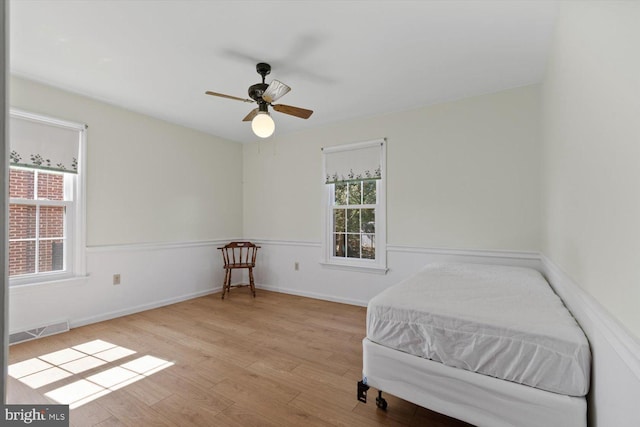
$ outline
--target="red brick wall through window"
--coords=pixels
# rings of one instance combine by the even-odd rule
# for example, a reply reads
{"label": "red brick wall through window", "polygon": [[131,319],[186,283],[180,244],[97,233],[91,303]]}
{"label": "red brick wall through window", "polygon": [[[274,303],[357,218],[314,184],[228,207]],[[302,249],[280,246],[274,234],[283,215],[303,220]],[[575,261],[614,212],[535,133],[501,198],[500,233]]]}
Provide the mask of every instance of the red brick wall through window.
{"label": "red brick wall through window", "polygon": [[[36,261],[40,272],[62,270],[63,264],[64,206],[40,206],[39,210],[35,205],[9,203],[9,275],[13,276],[32,273],[36,273]],[[64,176],[60,174],[10,168],[9,190],[10,198],[33,200],[36,195],[38,199],[57,200],[64,200]],[[39,239],[38,252],[36,255],[36,239]],[[38,234],[35,227],[38,222]],[[37,188],[35,187],[37,174]]]}

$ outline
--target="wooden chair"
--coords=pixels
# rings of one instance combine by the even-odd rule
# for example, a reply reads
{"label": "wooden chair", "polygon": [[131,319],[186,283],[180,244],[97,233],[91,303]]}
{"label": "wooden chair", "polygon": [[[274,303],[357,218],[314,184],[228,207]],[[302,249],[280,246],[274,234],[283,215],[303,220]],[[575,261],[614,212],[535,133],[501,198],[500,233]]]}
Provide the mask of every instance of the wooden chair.
{"label": "wooden chair", "polygon": [[[223,286],[222,299],[224,299],[226,293],[230,293],[231,287],[238,287],[249,286],[254,298],[255,296],[255,288],[253,272],[255,265],[257,250],[261,247],[249,242],[231,242],[217,249],[222,251],[225,273],[225,277]],[[231,273],[233,269],[248,269],[249,279],[249,284],[241,284],[231,285]]]}

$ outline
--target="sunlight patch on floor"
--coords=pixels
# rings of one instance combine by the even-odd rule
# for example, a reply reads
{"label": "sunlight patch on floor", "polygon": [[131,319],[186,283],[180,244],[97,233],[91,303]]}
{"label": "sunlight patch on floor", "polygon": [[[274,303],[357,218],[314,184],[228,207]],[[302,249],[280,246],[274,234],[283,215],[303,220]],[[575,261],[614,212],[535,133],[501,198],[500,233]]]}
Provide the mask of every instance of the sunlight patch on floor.
{"label": "sunlight patch on floor", "polygon": [[[137,352],[99,339],[86,343],[13,364],[8,367],[8,374],[32,388],[37,389],[124,358]],[[173,365],[174,363],[149,355],[145,355],[117,366],[112,367],[45,393],[46,396],[61,404],[68,404],[73,409],[144,378]]]}
{"label": "sunlight patch on floor", "polygon": [[85,379],[82,379],[44,394],[59,403],[70,405],[70,409],[74,408],[74,404],[81,401],[85,403],[108,393],[106,389]]}
{"label": "sunlight patch on floor", "polygon": [[22,382],[32,388],[36,389],[55,382],[63,379],[73,375],[73,374],[65,370],[61,369],[57,367],[51,367],[51,368],[40,371],[30,375],[25,376],[18,379]]}
{"label": "sunlight patch on floor", "polygon": [[107,362],[98,358],[92,356],[88,356],[60,365],[60,368],[71,372],[77,374],[97,367],[106,364]]}

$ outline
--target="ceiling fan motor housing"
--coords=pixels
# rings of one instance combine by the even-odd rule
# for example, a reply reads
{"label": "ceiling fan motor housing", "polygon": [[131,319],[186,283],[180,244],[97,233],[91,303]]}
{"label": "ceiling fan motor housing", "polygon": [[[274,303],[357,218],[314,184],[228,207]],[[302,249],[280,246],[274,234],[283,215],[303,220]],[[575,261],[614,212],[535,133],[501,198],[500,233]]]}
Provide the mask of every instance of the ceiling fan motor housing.
{"label": "ceiling fan motor housing", "polygon": [[269,85],[265,83],[259,83],[253,85],[249,87],[248,93],[249,97],[258,103],[258,104],[265,103],[264,99],[262,97],[263,94],[268,87]]}
{"label": "ceiling fan motor housing", "polygon": [[[249,87],[248,94],[250,98],[257,102],[260,107],[262,104],[266,104],[266,102],[262,97],[265,91],[269,85],[265,83],[265,76],[270,74],[271,68],[270,64],[266,63],[258,63],[256,66],[256,70],[262,77],[262,83],[255,84]],[[266,108],[263,108],[264,109],[266,112]]]}

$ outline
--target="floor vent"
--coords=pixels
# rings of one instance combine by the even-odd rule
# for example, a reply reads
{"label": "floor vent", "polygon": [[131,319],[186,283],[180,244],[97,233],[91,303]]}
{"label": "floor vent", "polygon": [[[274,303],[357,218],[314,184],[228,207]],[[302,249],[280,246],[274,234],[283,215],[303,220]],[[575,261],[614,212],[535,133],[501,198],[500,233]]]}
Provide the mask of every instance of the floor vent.
{"label": "floor vent", "polygon": [[9,335],[9,343],[10,345],[35,339],[59,333],[69,331],[69,325],[67,320],[63,322],[57,323],[24,331],[14,333]]}

